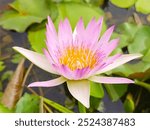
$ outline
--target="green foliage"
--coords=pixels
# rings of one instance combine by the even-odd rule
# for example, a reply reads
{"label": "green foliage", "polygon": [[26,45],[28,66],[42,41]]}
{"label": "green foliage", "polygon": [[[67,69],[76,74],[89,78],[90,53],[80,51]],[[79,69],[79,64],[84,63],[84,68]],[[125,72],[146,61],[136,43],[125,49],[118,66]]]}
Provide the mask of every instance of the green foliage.
{"label": "green foliage", "polygon": [[12,113],[14,111],[12,110],[11,110],[6,107],[2,104],[0,102],[0,113]]}
{"label": "green foliage", "polygon": [[1,79],[3,81],[9,79],[10,79],[13,74],[13,71],[9,70],[7,71],[5,71],[2,76]]}
{"label": "green foliage", "polygon": [[105,88],[106,88],[107,92],[112,100],[112,101],[116,101],[121,97],[124,95],[127,90],[128,86],[125,84],[118,84],[120,85],[114,84],[104,84]]}
{"label": "green foliage", "polygon": [[[118,38],[120,34],[121,41],[119,46],[121,50],[124,46],[125,47],[128,49],[126,51],[130,53],[139,53],[143,54],[143,56],[140,60],[136,60],[132,62],[130,62],[118,67],[107,73],[107,74],[111,74],[111,73],[127,77],[133,77],[130,75],[134,75],[133,79],[134,78],[138,78],[138,75],[135,74],[140,72],[145,73],[150,67],[149,57],[150,55],[150,27],[145,25],[138,26],[135,24],[128,23],[124,23],[124,24],[119,25],[116,31],[118,34]],[[114,37],[117,37],[117,35],[115,32]]]}
{"label": "green foliage", "polygon": [[44,102],[45,103],[59,111],[63,113],[72,113],[74,112],[61,105],[49,99],[42,97],[41,97]]}
{"label": "green foliage", "polygon": [[11,29],[20,32],[24,32],[28,27],[29,26],[34,23],[40,23],[50,14],[50,10],[48,4],[47,5],[46,0],[27,0],[25,1],[21,0],[17,0],[10,4],[10,5],[13,9],[6,11],[3,14],[1,18],[0,16],[0,24],[3,28],[7,29]]}
{"label": "green foliage", "polygon": [[16,106],[16,111],[14,112],[19,113],[35,113],[39,112],[39,108],[40,98],[37,96],[25,93],[24,96],[21,97]]}
{"label": "green foliage", "polygon": [[143,14],[147,14],[150,13],[150,0],[137,0],[136,4],[135,5],[137,11],[143,13]]}
{"label": "green foliage", "polygon": [[14,55],[13,56],[11,60],[12,63],[18,64],[21,60],[23,57],[21,54],[18,53]]}
{"label": "green foliage", "polygon": [[137,0],[110,0],[113,4],[119,7],[124,8],[128,8],[134,5],[136,1]]}
{"label": "green foliage", "polygon": [[90,82],[90,95],[94,97],[101,98],[105,97],[104,96],[104,91],[101,84],[93,82]]}
{"label": "green foliage", "polygon": [[[100,107],[101,100],[102,99],[98,98],[91,96],[90,99],[90,109],[88,110],[92,111],[97,110],[99,111],[103,109],[101,108]],[[102,106],[101,105],[101,107],[102,107]]]}
{"label": "green foliage", "polygon": [[150,7],[149,9],[150,1],[148,0],[110,0],[112,4],[116,5],[117,7],[124,8],[128,8],[134,5],[135,4],[136,11],[141,13],[146,14],[150,13]]}
{"label": "green foliage", "polygon": [[2,61],[0,61],[0,71],[3,71],[5,68],[4,62]]}

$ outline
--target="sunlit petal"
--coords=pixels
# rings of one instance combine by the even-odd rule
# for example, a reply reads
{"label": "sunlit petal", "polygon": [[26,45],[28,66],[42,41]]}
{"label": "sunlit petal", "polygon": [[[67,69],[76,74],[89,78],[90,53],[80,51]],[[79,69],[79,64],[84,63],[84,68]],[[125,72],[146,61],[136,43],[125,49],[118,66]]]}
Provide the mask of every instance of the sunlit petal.
{"label": "sunlit petal", "polygon": [[58,74],[53,68],[50,63],[48,59],[47,59],[45,55],[31,51],[20,47],[13,47],[13,48],[24,56],[34,64],[42,69],[46,71],[54,74]]}
{"label": "sunlit petal", "polygon": [[97,76],[93,76],[89,78],[89,80],[95,82],[99,83],[112,84],[124,84],[129,83],[133,83],[135,82],[131,80],[126,78],[116,77],[111,77]]}
{"label": "sunlit petal", "polygon": [[113,63],[108,65],[102,69],[101,69],[95,73],[98,74],[103,73],[113,69],[121,65],[130,61],[134,59],[139,58],[143,55],[140,54],[125,54],[116,59]]}
{"label": "sunlit petal", "polygon": [[63,77],[60,77],[58,78],[47,81],[35,82],[34,82],[28,85],[28,87],[52,87],[57,86],[67,81],[67,79]]}
{"label": "sunlit petal", "polygon": [[88,108],[89,108],[89,104],[90,92],[90,84],[88,80],[79,80],[75,81],[71,80],[73,81],[67,81],[68,90],[69,90],[73,97],[79,101],[85,106]]}

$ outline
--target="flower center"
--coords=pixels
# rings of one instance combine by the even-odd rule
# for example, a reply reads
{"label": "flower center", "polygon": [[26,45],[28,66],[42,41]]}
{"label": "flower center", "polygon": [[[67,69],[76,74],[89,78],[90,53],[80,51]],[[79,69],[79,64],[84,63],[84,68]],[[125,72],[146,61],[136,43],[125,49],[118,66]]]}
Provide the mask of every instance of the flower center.
{"label": "flower center", "polygon": [[60,57],[59,62],[64,65],[65,65],[71,69],[72,71],[78,69],[82,69],[88,67],[92,69],[95,65],[97,60],[96,59],[95,53],[94,55],[91,50],[83,48],[67,48],[62,56]]}

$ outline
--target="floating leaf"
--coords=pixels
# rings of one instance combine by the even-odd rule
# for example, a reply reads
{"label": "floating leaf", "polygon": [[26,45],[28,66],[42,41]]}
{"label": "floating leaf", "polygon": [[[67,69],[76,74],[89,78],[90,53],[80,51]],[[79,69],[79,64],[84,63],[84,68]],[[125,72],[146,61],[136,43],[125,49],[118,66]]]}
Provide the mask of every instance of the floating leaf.
{"label": "floating leaf", "polygon": [[135,3],[136,11],[146,14],[150,13],[150,1],[148,0],[137,0],[136,5]]}
{"label": "floating leaf", "polygon": [[[65,18],[66,17],[68,18],[70,22],[73,30],[78,20],[82,17],[86,26],[91,19],[91,18],[96,17],[97,19],[102,16],[103,16],[104,13],[103,12],[100,8],[96,7],[91,7],[87,5],[75,3],[62,3],[57,5],[58,11],[58,17],[56,19],[54,25],[55,23],[56,29],[58,26],[58,24],[60,20]],[[45,34],[46,30],[45,23],[43,28],[37,28],[36,26],[34,30],[32,27],[32,30],[28,31],[28,38],[32,47],[35,51],[40,52],[42,53],[43,51],[42,49],[46,47],[45,42]],[[104,21],[103,28],[103,32],[106,28],[106,25]]]}
{"label": "floating leaf", "polygon": [[106,84],[104,85],[107,91],[107,92],[112,100],[113,101],[117,101],[120,97],[124,95],[127,90],[128,86],[125,84],[118,84],[120,85],[114,84]]}
{"label": "floating leaf", "polygon": [[45,0],[24,0],[26,1],[22,0],[15,0],[13,3],[9,4],[12,8],[19,12],[19,14],[26,15],[39,16],[43,17],[47,17],[47,16],[49,13],[48,4],[47,6],[47,1]]}
{"label": "floating leaf", "polygon": [[21,97],[16,106],[16,113],[35,113],[39,112],[39,110],[40,98],[37,96],[25,93],[23,97]]}
{"label": "floating leaf", "polygon": [[22,84],[24,73],[24,58],[19,64],[14,74],[11,79],[7,85],[7,86],[4,92],[3,96],[1,100],[1,103],[5,106],[11,109],[14,108],[22,93],[22,88],[23,90]]}
{"label": "floating leaf", "polygon": [[129,46],[128,47],[129,54],[130,53],[140,53],[145,54],[150,48],[150,27],[145,25],[143,26],[139,26],[137,32],[135,33],[133,41],[131,41]]}
{"label": "floating leaf", "polygon": [[110,0],[111,2],[112,3],[117,6],[121,8],[128,8],[132,6],[133,6],[136,1],[137,0]]}
{"label": "floating leaf", "polygon": [[33,49],[37,52],[43,53],[43,48],[46,48],[45,39],[46,39],[45,32],[46,32],[45,28],[42,29],[34,31],[29,31],[28,34],[28,38]]}
{"label": "floating leaf", "polygon": [[41,23],[50,13],[49,4],[47,4],[46,0],[24,0],[26,1],[21,0],[17,0],[11,4],[10,5],[13,9],[5,11],[1,17],[0,20],[0,24],[3,28],[7,29],[11,29],[20,32],[24,32],[27,28],[29,26],[34,23]]}
{"label": "floating leaf", "polygon": [[90,95],[94,97],[101,98],[105,97],[104,96],[104,91],[101,84],[93,82],[90,82]]}

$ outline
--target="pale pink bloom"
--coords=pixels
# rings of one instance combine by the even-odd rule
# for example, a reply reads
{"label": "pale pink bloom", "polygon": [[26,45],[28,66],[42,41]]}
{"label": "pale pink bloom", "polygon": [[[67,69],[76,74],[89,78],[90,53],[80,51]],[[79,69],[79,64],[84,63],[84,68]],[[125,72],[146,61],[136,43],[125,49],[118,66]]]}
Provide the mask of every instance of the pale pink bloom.
{"label": "pale pink bloom", "polygon": [[57,75],[60,75],[60,77],[48,81],[36,82],[30,84],[29,87],[36,87],[40,86],[47,87],[53,87],[66,82],[69,90],[73,97],[79,101],[85,106],[89,109],[90,87],[90,81],[99,83],[112,84],[131,83],[135,83],[131,80],[126,78],[116,77],[111,77],[101,76],[100,74],[104,73],[117,67],[127,62],[137,58],[141,57],[141,54],[127,54],[123,55],[121,54],[117,54],[113,56],[109,56],[113,50],[117,47],[119,39],[110,40],[110,38],[114,29],[114,26],[110,27],[100,38],[100,33],[102,29],[103,18],[100,18],[97,22],[94,17],[89,23],[85,29],[82,18],[79,20],[73,32],[69,22],[67,18],[59,23],[58,31],[57,33],[52,21],[50,17],[48,17],[48,23],[46,26],[47,31],[46,32],[46,42],[47,48],[43,50],[45,54],[42,54],[18,47],[13,48],[19,52],[27,58],[34,64],[44,70]]}

